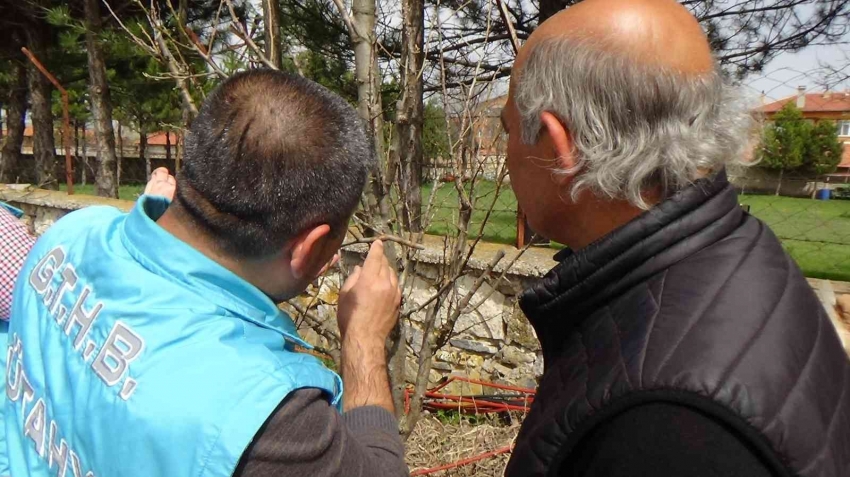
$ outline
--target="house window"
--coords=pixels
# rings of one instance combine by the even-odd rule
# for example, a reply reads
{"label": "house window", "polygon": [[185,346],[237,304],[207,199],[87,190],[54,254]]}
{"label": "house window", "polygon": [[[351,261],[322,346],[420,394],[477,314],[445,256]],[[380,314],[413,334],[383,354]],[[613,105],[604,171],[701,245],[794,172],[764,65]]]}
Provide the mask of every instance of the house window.
{"label": "house window", "polygon": [[850,136],[850,121],[839,121],[837,125],[838,127],[838,135],[841,136]]}

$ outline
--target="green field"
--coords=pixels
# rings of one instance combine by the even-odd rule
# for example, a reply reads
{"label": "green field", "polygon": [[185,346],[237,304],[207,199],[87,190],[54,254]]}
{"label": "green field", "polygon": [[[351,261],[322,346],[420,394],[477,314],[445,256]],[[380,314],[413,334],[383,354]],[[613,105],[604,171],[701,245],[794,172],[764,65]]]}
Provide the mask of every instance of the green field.
{"label": "green field", "polygon": [[[140,196],[144,189],[145,185],[126,185],[119,187],[119,198],[121,199],[135,201]],[[94,184],[88,184],[84,185],[74,184],[74,193],[84,195],[96,195]],[[64,191],[68,190],[65,184],[60,184],[60,190]]]}
{"label": "green field", "polygon": [[[768,196],[755,196],[749,195],[740,197],[740,203],[751,206],[751,213],[766,222],[781,240],[786,249],[798,263],[806,275],[810,277],[850,281],[850,200],[819,201],[808,199]],[[501,190],[483,232],[483,239],[491,242],[514,244],[516,236],[516,200],[509,186],[505,185]],[[457,193],[453,184],[448,183],[439,185],[433,204],[433,218],[428,229],[429,233],[441,235],[453,232],[458,212]],[[479,182],[474,193],[475,205],[468,236],[476,237],[487,211],[496,193],[496,185],[491,182]],[[134,201],[143,190],[142,185],[120,186],[120,198]],[[74,186],[77,194],[94,194],[94,188],[91,184],[84,186]],[[430,196],[432,185],[423,187],[423,210]]]}
{"label": "green field", "polygon": [[[753,195],[740,197],[740,203],[750,205],[750,212],[768,224],[808,277],[850,281],[850,201],[844,200],[817,201],[811,199]],[[487,241],[510,244],[516,241],[516,201],[511,189],[506,186],[501,189],[493,212],[484,230],[483,238]],[[452,228],[457,214],[457,194],[452,184],[443,184],[438,190],[434,202],[436,213],[429,229],[429,233],[444,234]],[[477,204],[472,218],[470,236],[475,236],[495,193],[495,184],[483,181],[476,189]],[[430,192],[430,186],[423,193],[423,204],[427,203]]]}
{"label": "green field", "polygon": [[850,200],[840,200],[818,201],[809,199],[768,196],[742,196],[739,202],[749,205],[751,213],[766,222],[780,239],[788,252],[797,262],[805,274],[810,277],[850,281]]}
{"label": "green field", "polygon": [[[514,244],[516,239],[516,200],[512,191],[508,185],[503,185],[501,189],[483,231],[483,240],[497,243]],[[454,184],[446,183],[440,185],[434,198],[432,212],[432,217],[428,232],[438,235],[456,232],[455,226],[457,222],[458,208],[457,193]],[[469,237],[476,237],[491,205],[496,195],[496,185],[492,182],[479,182],[474,194],[475,203],[469,229]],[[428,203],[432,188],[431,184],[423,187],[423,214]]]}

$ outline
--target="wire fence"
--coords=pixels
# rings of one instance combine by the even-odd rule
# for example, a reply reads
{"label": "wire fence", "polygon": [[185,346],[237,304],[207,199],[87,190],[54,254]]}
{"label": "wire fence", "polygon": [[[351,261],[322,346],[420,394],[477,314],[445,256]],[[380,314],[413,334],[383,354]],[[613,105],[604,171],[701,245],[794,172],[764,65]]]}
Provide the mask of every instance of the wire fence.
{"label": "wire fence", "polygon": [[730,177],[739,192],[739,202],[749,213],[763,221],[781,241],[784,247],[808,277],[850,281],[850,177],[813,176],[809,177],[794,175],[780,179],[775,175],[766,175],[760,169],[750,169],[739,175]]}
{"label": "wire fence", "polygon": [[[517,202],[510,188],[509,179],[500,179],[504,161],[504,156],[479,157],[475,174],[469,173],[464,177],[455,177],[457,167],[436,161],[427,164],[423,171],[425,182],[422,187],[423,214],[427,214],[429,201],[431,205],[430,215],[425,218],[429,224],[428,231],[433,234],[442,235],[457,233],[459,218],[458,184],[462,187],[472,203],[473,211],[468,228],[468,236],[473,239],[479,236],[486,241],[514,245],[516,241],[517,213]],[[468,170],[474,168],[462,168]]]}

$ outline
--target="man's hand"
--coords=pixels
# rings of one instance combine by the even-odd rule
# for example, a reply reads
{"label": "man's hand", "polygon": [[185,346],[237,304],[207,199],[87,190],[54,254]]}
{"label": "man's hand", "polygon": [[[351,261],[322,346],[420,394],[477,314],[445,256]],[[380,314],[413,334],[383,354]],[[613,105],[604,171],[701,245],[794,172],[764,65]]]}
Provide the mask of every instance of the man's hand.
{"label": "man's hand", "polygon": [[338,315],[339,325],[343,340],[350,336],[359,339],[374,341],[382,345],[397,321],[401,297],[396,272],[391,268],[385,255],[382,241],[374,241],[362,267],[356,267],[344,284],[340,292]]}
{"label": "man's hand", "polygon": [[337,314],[342,340],[342,374],[345,390],[343,402],[345,410],[368,405],[377,405],[394,412],[387,374],[385,343],[387,337],[397,322],[401,296],[396,273],[390,266],[384,254],[383,245],[379,240],[372,244],[363,266],[356,268],[341,289]]}
{"label": "man's hand", "polygon": [[144,194],[153,195],[160,195],[172,200],[176,189],[176,180],[165,167],[160,167],[152,172],[150,180],[145,187]]}

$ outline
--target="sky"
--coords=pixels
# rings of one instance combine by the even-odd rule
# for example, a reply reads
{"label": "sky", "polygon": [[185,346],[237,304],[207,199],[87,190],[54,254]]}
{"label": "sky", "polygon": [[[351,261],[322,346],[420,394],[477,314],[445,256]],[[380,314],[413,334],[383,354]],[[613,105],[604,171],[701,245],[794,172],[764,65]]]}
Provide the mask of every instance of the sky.
{"label": "sky", "polygon": [[[824,67],[828,65],[839,68],[846,67],[845,74],[850,77],[850,35],[847,36],[845,44],[808,47],[797,53],[782,53],[767,65],[763,73],[751,75],[741,83],[751,95],[754,101],[759,100],[763,92],[768,100],[776,100],[797,94],[797,86],[805,86],[808,91],[823,91],[823,78],[827,72]],[[401,21],[399,7],[392,2],[388,6],[387,2],[377,2],[382,9],[382,14],[391,18],[390,23],[398,27]],[[494,84],[491,94],[494,97],[507,93],[507,80]],[[813,13],[815,6],[806,4],[799,7],[799,13],[805,16]],[[850,90],[850,80],[835,86],[834,90]],[[262,11],[261,0],[249,0],[260,13]],[[442,21],[451,21],[446,16]],[[350,1],[344,0],[345,4],[349,5]]]}
{"label": "sky", "polygon": [[[797,94],[797,86],[805,86],[808,91],[824,91],[823,79],[827,71],[824,66],[829,65],[835,68],[845,68],[844,72],[846,76],[850,76],[850,44],[811,46],[797,53],[784,53],[780,55],[767,65],[764,72],[752,75],[743,81],[744,87],[756,97],[763,92],[768,100],[776,100]],[[846,81],[833,87],[832,90],[850,90],[850,81]]]}

